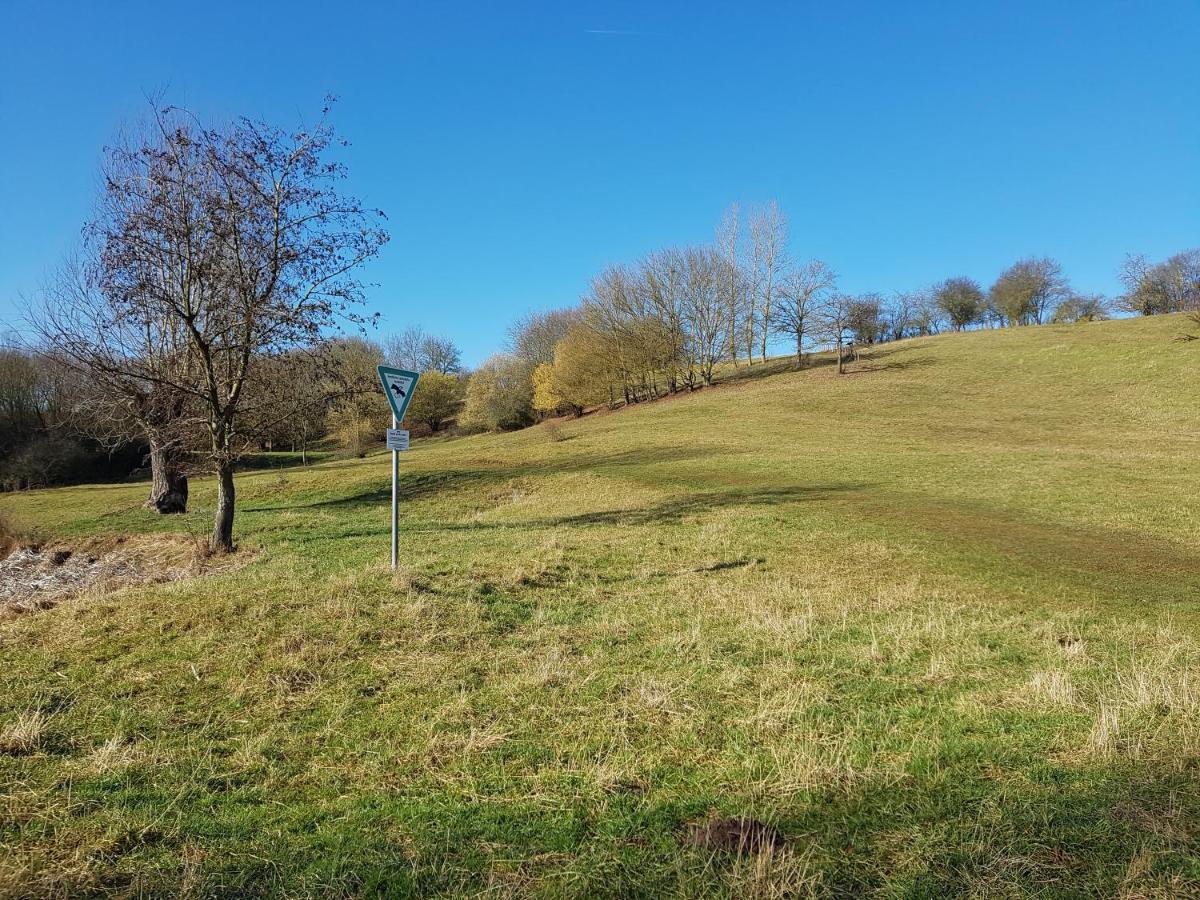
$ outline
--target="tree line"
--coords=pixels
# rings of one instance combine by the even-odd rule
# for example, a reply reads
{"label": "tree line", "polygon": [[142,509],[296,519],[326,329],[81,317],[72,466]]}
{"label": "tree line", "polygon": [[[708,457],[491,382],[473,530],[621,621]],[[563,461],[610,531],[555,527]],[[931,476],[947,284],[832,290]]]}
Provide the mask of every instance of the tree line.
{"label": "tree line", "polygon": [[469,381],[461,423],[469,429],[505,429],[526,426],[541,416],[565,413],[581,415],[589,406],[631,404],[711,385],[722,366],[735,368],[763,361],[780,342],[792,348],[797,367],[805,366],[813,349],[831,348],[839,375],[864,346],[946,331],[1097,321],[1118,312],[1148,315],[1193,310],[1200,327],[1200,250],[1185,251],[1155,264],[1130,256],[1119,273],[1127,292],[1116,298],[1075,292],[1057,260],[1035,256],[1015,261],[986,288],[968,276],[953,276],[926,288],[907,292],[850,294],[839,290],[836,271],[822,260],[795,258],[789,251],[787,219],[776,202],[749,209],[743,220],[737,205],[728,208],[710,244],[658,250],[633,263],[610,265],[591,279],[589,290],[575,306],[525,316],[510,327],[508,351],[489,358]]}

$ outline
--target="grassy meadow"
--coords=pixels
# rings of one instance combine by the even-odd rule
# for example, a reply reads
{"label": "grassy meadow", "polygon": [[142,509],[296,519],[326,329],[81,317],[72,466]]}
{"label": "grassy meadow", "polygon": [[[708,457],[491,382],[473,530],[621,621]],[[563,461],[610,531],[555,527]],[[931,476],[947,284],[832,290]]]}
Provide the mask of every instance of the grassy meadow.
{"label": "grassy meadow", "polygon": [[[205,577],[73,599],[52,609],[0,620],[0,897],[81,896],[880,896],[1200,896],[1200,344],[1173,342],[1182,320],[1162,317],[1071,326],[1007,329],[908,340],[874,349],[840,379],[827,364],[794,373],[782,362],[736,373],[716,389],[508,434],[418,442],[402,459],[402,572],[388,570],[389,466],[387,455],[239,475],[236,533],[246,564]],[[156,531],[208,533],[215,490],[200,480],[187,517],[161,519],[140,509],[145,485],[99,485],[0,496],[0,512],[59,541]],[[712,816],[752,816],[785,832],[787,847],[744,857],[689,845],[685,829]]]}

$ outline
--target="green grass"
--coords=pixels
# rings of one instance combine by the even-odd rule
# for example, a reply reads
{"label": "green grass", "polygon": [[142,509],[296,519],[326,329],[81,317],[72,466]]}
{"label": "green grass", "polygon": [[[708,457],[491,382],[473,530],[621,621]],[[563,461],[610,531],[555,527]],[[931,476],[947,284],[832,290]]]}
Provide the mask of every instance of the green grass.
{"label": "green grass", "polygon": [[[1200,348],[1171,341],[1179,320],[1155,319],[947,335],[881,347],[841,379],[827,368],[734,379],[717,389],[562,424],[559,441],[544,429],[420,444],[402,458],[402,574],[387,571],[388,464],[385,456],[239,476],[238,541],[258,553],[240,571],[73,601],[0,624],[0,776],[0,895],[407,896],[1177,896],[1200,893]],[[160,530],[207,532],[214,490],[199,481],[187,517],[161,520],[139,509],[144,486],[92,486],[1,497],[0,512],[58,537]],[[680,844],[685,824],[713,815],[754,815],[792,838],[785,852],[740,859]]]}

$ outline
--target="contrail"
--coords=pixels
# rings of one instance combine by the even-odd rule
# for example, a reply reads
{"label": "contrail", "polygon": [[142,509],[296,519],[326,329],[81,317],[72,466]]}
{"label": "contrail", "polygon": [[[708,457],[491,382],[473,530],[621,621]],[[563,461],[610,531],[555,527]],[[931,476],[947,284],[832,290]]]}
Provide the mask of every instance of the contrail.
{"label": "contrail", "polygon": [[655,36],[655,34],[650,32],[628,30],[612,29],[585,29],[585,33],[601,35],[624,36]]}

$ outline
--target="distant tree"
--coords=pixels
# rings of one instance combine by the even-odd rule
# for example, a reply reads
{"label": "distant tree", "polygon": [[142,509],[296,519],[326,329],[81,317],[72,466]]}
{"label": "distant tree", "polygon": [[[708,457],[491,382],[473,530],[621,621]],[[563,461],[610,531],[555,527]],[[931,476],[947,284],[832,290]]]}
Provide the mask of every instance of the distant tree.
{"label": "distant tree", "polygon": [[979,320],[984,308],[984,295],[977,282],[972,279],[964,277],[949,278],[933,289],[933,294],[937,307],[945,314],[954,330],[960,331]]}
{"label": "distant tree", "polygon": [[694,363],[689,342],[687,296],[685,288],[687,261],[685,252],[672,249],[655,252],[634,267],[616,265],[607,267],[591,280],[590,292],[583,305],[583,321],[603,342],[616,384],[615,391],[629,404],[657,396],[665,389],[672,392],[684,385],[695,386]]}
{"label": "distant tree", "polygon": [[719,253],[709,246],[688,248],[684,253],[683,313],[687,335],[687,354],[690,384],[692,371],[698,375],[705,385],[712,385],[716,365],[727,358],[727,333],[728,323],[720,291],[724,265]]}
{"label": "distant tree", "polygon": [[836,370],[839,375],[844,374],[845,349],[850,338],[851,328],[851,310],[856,298],[846,294],[832,294],[820,305],[817,320],[817,336],[826,343],[834,347],[836,355]]}
{"label": "distant tree", "polygon": [[610,361],[608,342],[593,329],[582,325],[573,327],[557,345],[553,364],[541,364],[534,372],[534,407],[543,412],[553,412],[565,409],[578,416],[589,406],[611,401],[615,373]]}
{"label": "distant tree", "polygon": [[[655,252],[642,259],[634,272],[623,272],[603,287],[599,296],[607,296],[613,312],[620,311],[614,319],[610,314],[609,321],[619,326],[612,332],[592,327],[592,334],[602,340],[600,347],[619,345],[619,355],[632,365],[625,379],[617,372],[617,380],[629,382],[633,394],[647,391],[652,397],[658,394],[660,377],[665,381],[667,391],[673,393],[684,387],[695,387],[693,348],[690,339],[686,286],[687,252],[672,248]],[[726,277],[727,259],[722,256],[718,288],[721,292],[741,290]],[[606,377],[614,381],[612,367],[608,365]],[[721,302],[728,304],[729,298],[723,293]]]}
{"label": "distant tree", "polygon": [[557,413],[566,405],[566,401],[555,377],[555,367],[553,363],[542,363],[535,367],[531,377],[533,390],[532,399],[532,406],[537,412],[550,415]]}
{"label": "distant tree", "polygon": [[1055,310],[1051,321],[1056,324],[1065,324],[1103,320],[1109,318],[1108,307],[1108,301],[1101,295],[1074,295],[1061,302]]}
{"label": "distant tree", "polygon": [[309,443],[322,433],[328,407],[345,396],[345,386],[339,383],[329,346],[321,346],[302,349],[262,359],[251,370],[246,389],[247,399],[241,416],[246,433],[257,435],[262,446],[271,450],[284,446],[300,452],[302,464],[307,464]]}
{"label": "distant tree", "polygon": [[724,212],[716,234],[716,246],[724,264],[719,289],[727,315],[728,358],[737,366],[739,342],[747,299],[746,277],[742,269],[739,251],[741,232],[739,204],[734,203]]}
{"label": "distant tree", "polygon": [[531,363],[512,354],[496,354],[489,358],[471,375],[467,385],[463,409],[459,419],[460,425],[467,430],[490,431],[507,430],[523,427],[534,422],[532,372]]}
{"label": "distant tree", "polygon": [[563,308],[554,310],[527,313],[508,328],[508,348],[511,354],[527,362],[531,370],[539,364],[553,362],[554,348],[572,326],[579,321],[580,311],[576,308]]}
{"label": "distant tree", "polygon": [[836,276],[832,269],[818,259],[789,268],[782,279],[779,294],[779,301],[773,323],[775,333],[789,337],[794,341],[798,365],[803,366],[804,341],[815,329],[815,320],[821,307],[835,287]]}
{"label": "distant tree", "polygon": [[749,217],[750,245],[750,283],[754,300],[747,325],[748,356],[753,362],[753,345],[755,324],[758,329],[760,358],[766,360],[768,338],[772,331],[774,310],[783,273],[787,265],[787,251],[788,227],[786,218],[776,201],[772,200],[764,206],[752,210]]}
{"label": "distant tree", "polygon": [[462,372],[461,353],[455,342],[448,338],[430,336],[423,347],[425,367],[422,371],[431,371],[445,375],[456,374]]}
{"label": "distant tree", "polygon": [[904,292],[895,292],[884,306],[882,317],[883,321],[884,339],[894,341],[903,339],[918,328],[920,312],[921,298],[919,294]]}
{"label": "distant tree", "polygon": [[332,344],[329,351],[329,374],[336,397],[328,406],[325,423],[330,434],[345,448],[358,457],[364,456],[370,444],[378,440],[388,426],[390,414],[386,400],[382,397],[377,375],[377,366],[383,362],[383,352],[377,344],[358,337],[340,339]]}
{"label": "distant tree", "polygon": [[0,346],[0,489],[43,486],[74,477],[82,471],[74,464],[90,462],[68,427],[73,408],[84,396],[81,384],[56,360],[42,353],[18,349],[14,343],[11,347]]}
{"label": "distant tree", "polygon": [[1028,258],[1016,262],[999,276],[989,292],[989,299],[993,308],[1002,316],[1008,325],[1041,324],[1053,308],[1073,295],[1059,263],[1049,258]]}
{"label": "distant tree", "polygon": [[850,302],[848,310],[848,326],[857,345],[872,345],[883,330],[883,301],[879,294],[870,293],[857,296]]}
{"label": "distant tree", "polygon": [[947,317],[944,310],[939,306],[936,288],[915,292],[914,297],[914,308],[912,320],[912,327],[916,334],[923,336],[938,334],[945,326]]}
{"label": "distant tree", "polygon": [[451,419],[455,416],[462,404],[466,384],[459,376],[431,369],[421,373],[418,385],[407,408],[404,423],[410,422],[424,424],[433,432],[437,432]]}
{"label": "distant tree", "polygon": [[0,426],[0,450],[4,449],[4,441],[47,427],[47,411],[44,407],[43,398],[47,396],[37,356],[14,348],[0,347]]}
{"label": "distant tree", "polygon": [[1160,263],[1149,263],[1144,256],[1129,256],[1121,268],[1120,277],[1126,288],[1126,293],[1120,300],[1121,307],[1127,311],[1143,315],[1151,315],[1200,309],[1200,248],[1179,253]]}
{"label": "distant tree", "polygon": [[432,335],[419,326],[410,326],[400,333],[389,337],[384,342],[385,359],[389,365],[417,372],[434,371],[445,374],[461,372],[461,352],[451,339]]}

